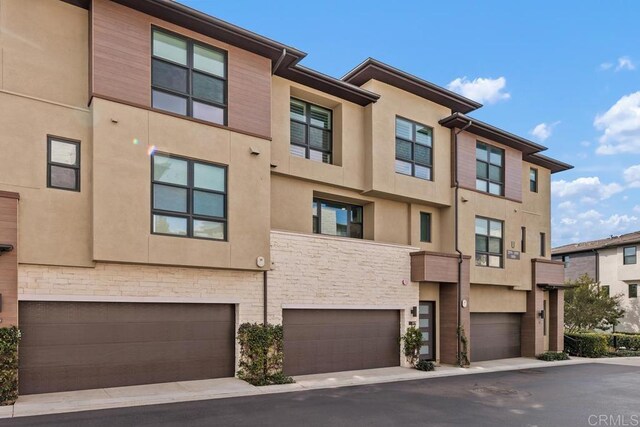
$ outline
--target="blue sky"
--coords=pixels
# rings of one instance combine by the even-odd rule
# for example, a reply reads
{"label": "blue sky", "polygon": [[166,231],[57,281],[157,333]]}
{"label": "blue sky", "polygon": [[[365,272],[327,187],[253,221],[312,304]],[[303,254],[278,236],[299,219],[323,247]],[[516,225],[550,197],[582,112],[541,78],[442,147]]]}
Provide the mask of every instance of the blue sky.
{"label": "blue sky", "polygon": [[470,115],[547,146],[546,154],[575,165],[575,169],[552,176],[552,238],[553,246],[640,230],[640,24],[640,2],[626,1],[607,2],[597,1],[565,2],[461,1],[455,2],[405,1],[381,2],[361,1],[293,2],[181,0],[184,4],[309,53],[301,64],[339,78],[367,57],[371,56],[439,85],[450,88],[480,101],[485,106]]}

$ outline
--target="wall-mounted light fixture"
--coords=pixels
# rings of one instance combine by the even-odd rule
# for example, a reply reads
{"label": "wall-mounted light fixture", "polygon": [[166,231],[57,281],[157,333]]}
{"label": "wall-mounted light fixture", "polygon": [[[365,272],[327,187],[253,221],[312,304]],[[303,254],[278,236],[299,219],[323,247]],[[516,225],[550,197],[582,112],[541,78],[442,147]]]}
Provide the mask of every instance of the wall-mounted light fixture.
{"label": "wall-mounted light fixture", "polygon": [[413,317],[417,317],[418,313],[418,309],[417,306],[415,306],[411,308],[411,313]]}
{"label": "wall-mounted light fixture", "polygon": [[545,310],[543,309],[541,310],[540,310],[538,314],[539,314],[540,319],[544,319],[545,317]]}
{"label": "wall-mounted light fixture", "polygon": [[4,254],[2,253],[11,252],[14,248],[14,246],[9,244],[0,244],[0,255]]}

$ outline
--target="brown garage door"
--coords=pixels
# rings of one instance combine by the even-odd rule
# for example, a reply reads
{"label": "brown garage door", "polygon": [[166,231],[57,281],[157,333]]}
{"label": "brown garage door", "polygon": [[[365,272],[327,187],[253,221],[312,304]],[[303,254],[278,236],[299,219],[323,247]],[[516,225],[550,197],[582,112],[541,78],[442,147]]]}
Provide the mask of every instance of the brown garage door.
{"label": "brown garage door", "polygon": [[196,304],[70,302],[21,302],[19,316],[23,336],[20,346],[19,390],[21,394],[27,394],[153,383],[234,376],[234,307],[230,305]]}
{"label": "brown garage door", "polygon": [[478,361],[517,357],[521,356],[520,340],[521,314],[513,313],[471,313],[471,357],[472,361]]}
{"label": "brown garage door", "polygon": [[295,375],[398,366],[400,362],[399,337],[400,331],[400,321],[399,312],[394,310],[291,310],[283,310],[284,342],[284,370],[287,375]]}

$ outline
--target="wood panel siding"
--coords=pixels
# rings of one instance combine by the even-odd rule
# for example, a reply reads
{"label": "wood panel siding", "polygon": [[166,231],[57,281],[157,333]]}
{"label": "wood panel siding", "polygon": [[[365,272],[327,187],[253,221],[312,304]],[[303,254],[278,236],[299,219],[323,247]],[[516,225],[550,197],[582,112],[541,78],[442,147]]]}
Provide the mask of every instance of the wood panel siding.
{"label": "wood panel siding", "polygon": [[[457,284],[441,283],[439,291],[440,321],[439,331],[440,335],[440,362],[448,364],[456,364],[458,361],[458,331],[457,327],[458,321],[458,310],[460,310],[460,322],[464,329],[467,337],[470,337],[470,304],[463,308],[460,301],[465,300],[469,301],[470,295],[470,265],[469,258],[465,257],[462,264],[462,273],[459,297]],[[468,357],[472,352],[473,348],[468,348]]]}
{"label": "wood panel siding", "polygon": [[458,135],[457,158],[457,168],[459,185],[464,188],[476,191],[476,142],[480,141],[505,150],[504,163],[504,197],[518,202],[522,202],[522,153],[512,148],[476,136],[467,132],[463,132]]}
{"label": "wood panel siding", "polygon": [[17,243],[17,220],[18,198],[17,193],[12,193],[0,191],[0,244],[8,244],[14,247],[13,251],[0,253],[0,293],[2,297],[0,312],[1,325],[6,326],[17,325],[18,318],[17,293],[18,270]]}
{"label": "wood panel siding", "polygon": [[[433,282],[456,283],[458,279],[457,274],[458,256],[453,254],[439,253],[435,252],[422,251],[411,253],[411,280],[417,282],[424,281]],[[470,259],[466,255],[464,259]]]}
{"label": "wood panel siding", "polygon": [[564,285],[564,264],[560,261],[553,261],[542,259],[532,259],[534,275],[534,286],[538,284],[557,285]]}
{"label": "wood panel siding", "polygon": [[92,61],[91,80],[91,95],[151,109],[151,27],[157,26],[226,51],[228,56],[228,128],[234,129],[266,138],[270,138],[271,108],[271,60],[145,14],[107,0],[93,0],[92,9],[91,56]]}

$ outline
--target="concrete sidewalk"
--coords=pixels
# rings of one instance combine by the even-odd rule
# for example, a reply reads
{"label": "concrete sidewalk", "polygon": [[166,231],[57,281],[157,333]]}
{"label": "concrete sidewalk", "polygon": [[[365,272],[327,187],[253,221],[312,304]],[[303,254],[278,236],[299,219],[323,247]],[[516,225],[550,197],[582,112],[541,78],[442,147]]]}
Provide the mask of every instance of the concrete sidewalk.
{"label": "concrete sidewalk", "polygon": [[256,387],[236,378],[228,378],[122,387],[42,394],[21,396],[14,406],[0,407],[0,418],[18,417],[126,407],[214,399],[339,387],[444,377],[448,376],[463,375],[589,363],[610,363],[640,366],[640,358],[590,359],[573,357],[570,361],[550,362],[541,361],[531,358],[522,358],[506,359],[474,363],[470,369],[444,365],[429,373],[407,368],[396,367],[299,376],[294,377],[296,383],[292,384]]}

